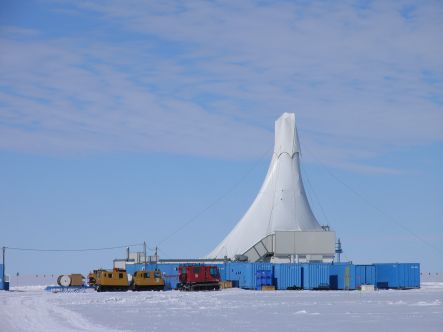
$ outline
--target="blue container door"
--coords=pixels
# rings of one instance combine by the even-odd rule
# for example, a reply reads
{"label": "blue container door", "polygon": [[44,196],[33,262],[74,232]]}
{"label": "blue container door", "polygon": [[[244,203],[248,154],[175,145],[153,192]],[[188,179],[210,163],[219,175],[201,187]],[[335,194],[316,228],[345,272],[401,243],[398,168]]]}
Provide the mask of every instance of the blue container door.
{"label": "blue container door", "polygon": [[420,284],[419,278],[420,278],[419,274],[420,274],[419,264],[413,263],[405,263],[401,264],[398,264],[399,266],[400,275],[399,280],[399,288],[419,288]]}
{"label": "blue container door", "polygon": [[332,290],[337,290],[339,289],[338,276],[338,275],[334,274],[336,275],[330,275],[329,282],[331,291]]}
{"label": "blue container door", "polygon": [[[252,289],[256,289],[257,288],[256,281],[256,275],[257,271],[268,271],[263,273],[263,278],[268,279],[272,279],[272,265],[271,263],[250,263],[248,264],[247,273],[245,286],[244,288]],[[272,280],[270,281],[272,285]]]}
{"label": "blue container door", "polygon": [[240,287],[246,289],[250,289],[255,288],[255,279],[252,272],[253,270],[252,263],[244,263],[242,269],[240,283]]}
{"label": "blue container door", "polygon": [[365,283],[371,285],[375,285],[375,266],[373,265],[368,265],[366,266],[365,267]]}
{"label": "blue container door", "polygon": [[242,276],[242,271],[243,263],[227,263],[226,266],[226,276],[227,280],[229,280],[233,281],[233,285],[235,285],[235,287],[241,287],[240,284],[240,280]]}
{"label": "blue container door", "polygon": [[268,270],[257,270],[256,273],[256,283],[255,287],[258,291],[259,290],[263,287],[262,286],[272,285],[272,271]]}
{"label": "blue container door", "polygon": [[272,270],[266,270],[265,273],[265,285],[269,285],[268,286],[273,284],[273,280],[272,279],[273,275]]}
{"label": "blue container door", "polygon": [[260,290],[263,282],[262,270],[261,272],[260,270],[256,272],[256,289],[259,290]]}
{"label": "blue container door", "polygon": [[399,264],[399,276],[400,274],[399,283],[399,288],[410,288],[408,287],[409,283],[409,265],[407,264]]}
{"label": "blue container door", "polygon": [[356,286],[358,287],[366,283],[365,276],[365,270],[366,272],[365,266],[360,265],[355,267],[355,274]]}
{"label": "blue container door", "polygon": [[413,279],[413,287],[416,288],[420,288],[420,264],[414,264]]}
{"label": "blue container door", "polygon": [[401,272],[401,270],[398,264],[394,264],[392,265],[392,269],[390,272],[390,280],[389,287],[396,288],[400,288],[402,283],[404,283],[403,279],[403,275]]}
{"label": "blue container door", "polygon": [[375,264],[376,268],[376,286],[379,288],[400,288],[403,283],[404,285],[404,274],[402,269],[399,264],[383,263],[385,264]]}

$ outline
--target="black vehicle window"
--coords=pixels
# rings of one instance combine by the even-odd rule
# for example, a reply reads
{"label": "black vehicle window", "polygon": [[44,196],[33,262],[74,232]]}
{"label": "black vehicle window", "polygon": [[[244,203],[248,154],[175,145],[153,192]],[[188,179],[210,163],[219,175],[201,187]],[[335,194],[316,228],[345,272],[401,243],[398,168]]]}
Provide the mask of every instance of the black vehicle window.
{"label": "black vehicle window", "polygon": [[194,273],[200,273],[200,267],[194,267],[193,270]]}
{"label": "black vehicle window", "polygon": [[156,278],[160,278],[161,276],[160,272],[159,271],[155,271],[157,272],[154,272],[154,277]]}
{"label": "black vehicle window", "polygon": [[144,274],[145,279],[146,278],[150,278],[150,273],[148,272]]}
{"label": "black vehicle window", "polygon": [[119,273],[119,278],[122,279],[123,277],[123,273]]}
{"label": "black vehicle window", "polygon": [[108,273],[108,278],[112,278],[112,273]]}
{"label": "black vehicle window", "polygon": [[182,270],[182,274],[186,274],[187,273],[186,269],[187,271],[186,267],[183,267]]}

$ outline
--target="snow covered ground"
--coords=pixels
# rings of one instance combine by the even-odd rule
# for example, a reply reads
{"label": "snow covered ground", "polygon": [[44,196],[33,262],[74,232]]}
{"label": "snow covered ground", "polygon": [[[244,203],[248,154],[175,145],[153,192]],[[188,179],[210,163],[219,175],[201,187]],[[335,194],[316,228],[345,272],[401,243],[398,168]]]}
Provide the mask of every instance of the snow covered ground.
{"label": "snow covered ground", "polygon": [[443,331],[443,282],[426,282],[420,290],[397,291],[393,290],[369,292],[351,291],[279,291],[263,292],[232,289],[215,292],[205,292],[187,293],[175,291],[157,292],[96,293],[89,290],[83,293],[51,293],[43,290],[42,286],[22,286],[14,287],[11,292],[0,291],[0,331],[157,331],[318,331],[322,329],[329,331]]}

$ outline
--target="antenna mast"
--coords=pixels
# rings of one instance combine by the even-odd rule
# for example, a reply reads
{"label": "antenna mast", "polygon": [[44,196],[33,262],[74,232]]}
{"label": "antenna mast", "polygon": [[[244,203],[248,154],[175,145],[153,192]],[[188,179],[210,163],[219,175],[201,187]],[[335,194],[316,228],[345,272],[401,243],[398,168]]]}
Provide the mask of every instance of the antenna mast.
{"label": "antenna mast", "polygon": [[335,253],[337,254],[337,260],[340,264],[341,259],[341,255],[343,252],[341,244],[340,238],[338,238],[336,245]]}

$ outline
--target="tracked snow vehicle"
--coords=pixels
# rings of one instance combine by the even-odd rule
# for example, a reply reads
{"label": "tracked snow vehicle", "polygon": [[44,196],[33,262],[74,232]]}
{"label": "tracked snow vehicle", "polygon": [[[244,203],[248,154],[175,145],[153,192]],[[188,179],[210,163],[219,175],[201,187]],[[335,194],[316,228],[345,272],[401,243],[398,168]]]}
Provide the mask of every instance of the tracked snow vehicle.
{"label": "tracked snow vehicle", "polygon": [[180,290],[188,291],[209,290],[220,290],[220,277],[219,270],[217,266],[194,265],[183,265],[178,267],[179,275],[179,283],[176,287]]}

